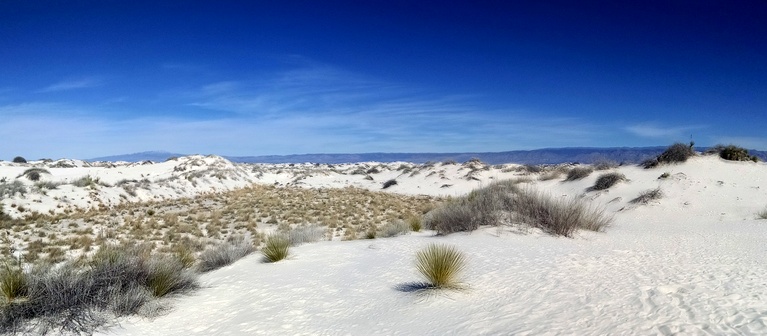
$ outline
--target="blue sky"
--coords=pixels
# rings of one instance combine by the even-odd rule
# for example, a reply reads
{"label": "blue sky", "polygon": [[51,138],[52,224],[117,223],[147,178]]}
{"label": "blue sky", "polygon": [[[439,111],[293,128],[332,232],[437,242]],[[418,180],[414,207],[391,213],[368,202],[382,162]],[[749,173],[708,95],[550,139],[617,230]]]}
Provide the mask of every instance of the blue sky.
{"label": "blue sky", "polygon": [[169,1],[161,3],[137,1],[44,1],[2,0],[0,10],[0,158],[85,158],[150,150],[227,155],[374,152],[436,152],[497,151],[554,147],[655,146],[693,139],[700,145],[731,143],[767,151],[767,5],[765,1],[479,1],[463,2],[399,1]]}

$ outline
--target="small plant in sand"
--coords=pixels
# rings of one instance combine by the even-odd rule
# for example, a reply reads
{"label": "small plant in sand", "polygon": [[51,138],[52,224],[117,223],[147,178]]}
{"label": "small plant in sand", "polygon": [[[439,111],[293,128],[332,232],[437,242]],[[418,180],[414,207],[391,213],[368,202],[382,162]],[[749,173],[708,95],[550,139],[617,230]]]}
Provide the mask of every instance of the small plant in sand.
{"label": "small plant in sand", "polygon": [[263,255],[266,262],[276,262],[284,259],[288,256],[289,252],[290,242],[289,238],[283,235],[279,234],[275,234],[270,236],[266,239],[265,245],[261,251]]}
{"label": "small plant in sand", "polygon": [[646,204],[653,200],[657,200],[663,197],[663,194],[660,188],[657,188],[644,191],[637,197],[629,202],[635,204]]}
{"label": "small plant in sand", "polygon": [[760,219],[767,219],[767,206],[766,208],[757,214]]}
{"label": "small plant in sand", "polygon": [[398,184],[396,180],[395,179],[391,179],[383,183],[382,189],[386,189],[390,187]]}
{"label": "small plant in sand", "polygon": [[466,267],[466,259],[463,253],[452,246],[437,244],[432,244],[422,250],[417,252],[415,264],[418,271],[426,281],[426,285],[432,288],[441,289],[460,288],[459,277]]}
{"label": "small plant in sand", "polygon": [[733,145],[724,146],[722,145],[718,145],[711,149],[716,151],[722,159],[732,161],[751,161],[758,162],[758,157],[751,155],[747,149]]}
{"label": "small plant in sand", "polygon": [[588,176],[593,172],[593,168],[583,167],[575,167],[568,172],[565,181],[574,181],[582,179]]}
{"label": "small plant in sand", "polygon": [[0,293],[2,293],[6,303],[10,304],[18,300],[27,294],[28,287],[26,277],[20,264],[15,262],[14,263],[6,262],[0,271]]}
{"label": "small plant in sand", "polygon": [[410,229],[414,232],[420,232],[422,228],[422,221],[421,217],[413,216],[412,216],[408,218],[408,223],[410,227]]}
{"label": "small plant in sand", "polygon": [[46,174],[50,175],[50,173],[48,170],[41,168],[30,168],[26,170],[19,176],[19,177],[23,176],[32,181],[39,181],[41,177],[41,174]]}
{"label": "small plant in sand", "polygon": [[655,158],[644,161],[640,165],[646,169],[653,168],[659,165],[664,164],[684,163],[691,157],[695,156],[694,148],[693,150],[694,143],[691,142],[689,145],[681,143],[676,143],[667,148],[666,150]]}
{"label": "small plant in sand", "polygon": [[608,189],[616,184],[621,181],[626,180],[625,175],[615,172],[603,174],[598,177],[595,183],[592,187],[588,188],[589,191],[593,191],[602,190]]}
{"label": "small plant in sand", "polygon": [[13,158],[12,162],[17,163],[27,163],[27,161],[24,157],[18,156]]}

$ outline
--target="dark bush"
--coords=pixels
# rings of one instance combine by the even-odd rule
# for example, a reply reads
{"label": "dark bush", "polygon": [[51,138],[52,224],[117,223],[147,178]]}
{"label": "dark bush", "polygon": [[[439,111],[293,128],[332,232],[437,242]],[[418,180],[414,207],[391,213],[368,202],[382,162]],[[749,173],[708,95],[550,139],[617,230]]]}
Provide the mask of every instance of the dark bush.
{"label": "dark bush", "polygon": [[581,167],[577,167],[572,169],[568,172],[567,177],[564,181],[573,181],[582,179],[588,176],[593,172],[593,168]]}
{"label": "dark bush", "polygon": [[592,187],[588,188],[589,191],[602,190],[608,189],[617,183],[626,179],[624,174],[614,172],[600,175],[595,183]]}
{"label": "dark bush", "polygon": [[651,159],[644,162],[641,165],[646,169],[655,167],[661,164],[678,163],[682,163],[687,161],[690,157],[694,156],[694,152],[692,144],[675,143],[669,147],[655,159]]}
{"label": "dark bush", "polygon": [[27,160],[24,158],[20,156],[16,156],[12,161],[12,162],[17,163],[27,163]]}
{"label": "dark bush", "polygon": [[747,149],[733,145],[729,145],[727,146],[722,146],[719,152],[719,156],[723,159],[733,161],[753,161],[755,162],[759,159],[755,156],[751,155]]}
{"label": "dark bush", "polygon": [[397,181],[394,179],[392,179],[385,182],[384,183],[382,189],[386,189],[392,186],[397,185]]}

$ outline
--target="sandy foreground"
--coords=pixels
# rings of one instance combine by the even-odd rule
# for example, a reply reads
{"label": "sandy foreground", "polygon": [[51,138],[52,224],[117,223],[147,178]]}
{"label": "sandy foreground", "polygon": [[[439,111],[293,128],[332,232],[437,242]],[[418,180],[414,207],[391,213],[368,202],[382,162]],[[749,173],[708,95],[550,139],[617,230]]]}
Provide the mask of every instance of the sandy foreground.
{"label": "sandy foreground", "polygon": [[[294,247],[290,259],[272,264],[262,263],[257,253],[201,277],[203,288],[193,294],[163,299],[172,309],[166,314],[153,319],[134,317],[120,319],[119,325],[102,332],[108,335],[459,335],[491,334],[539,335],[556,334],[599,335],[610,334],[767,334],[767,221],[756,215],[767,207],[767,167],[764,163],[728,162],[715,157],[696,157],[684,164],[646,170],[632,166],[612,168],[629,179],[605,191],[586,191],[602,172],[595,172],[581,181],[563,182],[563,177],[547,181],[534,180],[529,184],[556,197],[584,197],[614,216],[614,224],[602,233],[580,232],[573,238],[554,237],[535,231],[511,227],[491,228],[439,237],[428,231],[387,239],[321,242]],[[496,180],[521,176],[511,166],[476,169],[462,164],[419,168],[403,174],[402,163],[381,165],[371,180],[351,171],[376,167],[375,163],[321,167],[308,171],[305,166],[227,166],[225,161],[221,169],[230,169],[226,179],[200,178],[194,187],[187,178],[180,178],[165,189],[151,189],[135,198],[175,197],[213,188],[224,189],[252,183],[300,185],[307,188],[352,186],[380,190],[382,182],[396,177],[398,184],[386,190],[398,193],[458,196]],[[421,280],[413,267],[414,253],[432,242],[452,244],[468,255],[469,265],[463,277],[467,290],[421,293],[404,291],[401,286]],[[137,179],[146,174],[173,176],[177,161],[159,169],[165,163],[143,166],[149,171],[137,173],[129,168],[50,168],[53,180],[66,175],[57,169],[82,169],[67,172],[73,176],[88,172],[116,184],[119,175]],[[642,206],[628,203],[642,192],[659,187],[665,196]],[[50,192],[36,203],[41,211],[55,210],[60,195]],[[0,173],[13,178],[25,168],[5,166]],[[24,205],[28,196],[3,199],[6,210],[12,202]],[[97,194],[93,200],[120,201]]]}

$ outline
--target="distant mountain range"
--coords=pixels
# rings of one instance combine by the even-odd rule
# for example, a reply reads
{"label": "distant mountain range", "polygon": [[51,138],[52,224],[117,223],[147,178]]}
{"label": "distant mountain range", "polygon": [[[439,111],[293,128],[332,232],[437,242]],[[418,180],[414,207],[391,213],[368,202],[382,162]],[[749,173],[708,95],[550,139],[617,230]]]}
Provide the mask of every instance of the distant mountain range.
{"label": "distant mountain range", "polygon": [[[464,162],[476,157],[484,162],[492,164],[510,163],[529,164],[553,164],[570,162],[591,163],[602,161],[611,161],[619,163],[637,163],[657,155],[665,150],[665,145],[656,147],[623,147],[601,148],[553,148],[496,152],[454,153],[372,153],[350,154],[309,154],[254,156],[223,156],[233,162],[248,163],[325,163],[332,164],[358,162],[394,162],[399,161],[421,163],[430,161],[439,162],[451,160],[458,162]],[[120,161],[137,162],[149,160],[156,162],[161,162],[173,157],[183,156],[187,154],[172,153],[159,151],[137,153],[94,158],[86,161]],[[767,161],[767,151],[761,151],[751,150],[751,154],[760,157],[763,161]],[[696,147],[699,152],[707,148]]]}

